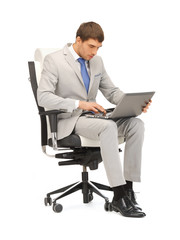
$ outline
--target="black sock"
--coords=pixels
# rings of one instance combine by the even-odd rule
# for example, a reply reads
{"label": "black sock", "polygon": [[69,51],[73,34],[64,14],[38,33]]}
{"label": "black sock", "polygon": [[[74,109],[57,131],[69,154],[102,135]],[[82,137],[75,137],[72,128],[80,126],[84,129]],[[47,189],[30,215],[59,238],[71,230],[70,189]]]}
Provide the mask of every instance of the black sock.
{"label": "black sock", "polygon": [[114,194],[113,200],[117,201],[121,198],[125,196],[126,194],[124,190],[124,186],[122,185],[116,187],[112,187]]}
{"label": "black sock", "polygon": [[133,187],[133,182],[129,181],[126,180],[126,184],[124,186],[124,190],[128,190],[131,189],[132,191]]}

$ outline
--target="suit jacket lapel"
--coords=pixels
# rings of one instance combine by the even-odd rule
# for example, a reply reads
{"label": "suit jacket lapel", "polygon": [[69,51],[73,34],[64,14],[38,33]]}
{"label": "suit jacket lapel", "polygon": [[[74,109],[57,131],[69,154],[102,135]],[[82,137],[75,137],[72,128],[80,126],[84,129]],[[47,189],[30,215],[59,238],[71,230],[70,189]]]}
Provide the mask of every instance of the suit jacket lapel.
{"label": "suit jacket lapel", "polygon": [[70,53],[68,49],[68,45],[67,44],[64,48],[64,54],[66,58],[67,61],[75,72],[77,76],[83,85],[84,85],[84,83],[80,72],[71,53]]}
{"label": "suit jacket lapel", "polygon": [[72,55],[68,49],[69,44],[67,44],[64,48],[64,53],[67,61],[75,72],[81,83],[83,84],[84,88],[85,91],[88,96],[90,93],[90,91],[94,81],[94,77],[95,73],[94,71],[96,68],[94,59],[93,59],[89,61],[90,75],[90,82],[88,94],[87,94],[84,84],[81,74],[81,73],[78,68],[76,63]]}
{"label": "suit jacket lapel", "polygon": [[95,72],[94,74],[95,65],[93,59],[89,61],[90,75],[90,82],[88,94],[89,94],[94,81],[94,76]]}

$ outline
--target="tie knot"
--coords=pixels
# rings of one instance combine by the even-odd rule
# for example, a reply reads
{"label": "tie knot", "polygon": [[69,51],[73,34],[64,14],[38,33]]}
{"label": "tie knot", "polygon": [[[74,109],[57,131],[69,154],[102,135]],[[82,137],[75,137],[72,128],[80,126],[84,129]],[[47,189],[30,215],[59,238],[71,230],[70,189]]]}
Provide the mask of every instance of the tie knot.
{"label": "tie knot", "polygon": [[81,64],[85,64],[85,59],[81,58],[78,58],[78,62]]}

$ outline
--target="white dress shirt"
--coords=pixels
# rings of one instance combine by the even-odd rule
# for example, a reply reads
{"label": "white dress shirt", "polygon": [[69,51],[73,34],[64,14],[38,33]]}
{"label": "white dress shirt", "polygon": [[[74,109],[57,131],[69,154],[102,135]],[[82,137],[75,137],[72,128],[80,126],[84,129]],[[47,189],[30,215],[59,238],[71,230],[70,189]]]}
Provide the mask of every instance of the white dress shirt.
{"label": "white dress shirt", "polygon": [[[79,62],[78,63],[78,58],[80,58],[80,57],[75,51],[73,47],[73,44],[71,44],[69,48],[70,51],[74,58],[79,70],[80,70],[81,73],[81,66]],[[86,66],[89,76],[90,76],[89,61],[86,60],[85,62]],[[79,105],[79,100],[76,100],[75,105],[77,109]]]}

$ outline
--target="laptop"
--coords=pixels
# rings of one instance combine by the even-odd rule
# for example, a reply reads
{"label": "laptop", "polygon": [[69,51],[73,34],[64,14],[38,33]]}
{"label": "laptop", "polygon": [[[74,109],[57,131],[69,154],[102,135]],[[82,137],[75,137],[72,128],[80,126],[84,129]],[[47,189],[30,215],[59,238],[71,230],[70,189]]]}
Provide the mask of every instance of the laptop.
{"label": "laptop", "polygon": [[155,93],[153,90],[152,92],[148,92],[132,93],[125,93],[123,97],[122,97],[120,101],[115,108],[108,109],[105,111],[107,111],[106,115],[103,115],[103,113],[93,114],[88,114],[84,115],[88,118],[105,119],[114,119],[130,117],[135,117],[141,114],[142,112],[142,110],[151,99]]}

